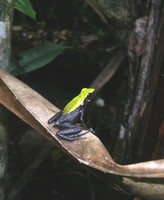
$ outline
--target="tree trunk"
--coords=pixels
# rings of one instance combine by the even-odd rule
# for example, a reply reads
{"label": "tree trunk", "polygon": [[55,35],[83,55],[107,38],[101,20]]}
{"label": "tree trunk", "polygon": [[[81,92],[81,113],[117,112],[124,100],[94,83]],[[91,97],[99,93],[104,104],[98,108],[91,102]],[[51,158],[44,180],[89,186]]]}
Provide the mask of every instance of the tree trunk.
{"label": "tree trunk", "polygon": [[164,111],[163,101],[160,100],[163,98],[163,91],[162,87],[163,79],[162,72],[163,74],[163,38],[164,26],[163,22],[164,6],[164,2],[160,0],[155,1],[153,0],[144,2],[124,0],[125,1],[103,0],[85,0],[111,28],[114,34],[122,45],[127,48],[129,64],[129,74],[128,72],[129,83],[125,92],[128,93],[125,105],[124,112],[119,115],[124,117],[122,117],[118,134],[113,153],[113,158],[120,163],[138,162],[142,160],[152,159],[152,154],[156,154],[153,158],[162,158],[164,155],[157,155],[157,152],[163,152],[161,140],[164,138],[163,123],[162,123]]}
{"label": "tree trunk", "polygon": [[[1,0],[0,5],[0,68],[5,70],[7,71],[9,70],[10,58],[10,38],[12,19],[12,15],[14,7],[14,0],[8,1],[5,0]],[[0,199],[3,200],[5,199],[5,183],[6,175],[5,177],[7,165],[7,150],[6,152],[7,146],[7,140],[6,142],[7,134],[6,127],[4,123],[5,119],[5,112],[1,106],[0,109]]]}

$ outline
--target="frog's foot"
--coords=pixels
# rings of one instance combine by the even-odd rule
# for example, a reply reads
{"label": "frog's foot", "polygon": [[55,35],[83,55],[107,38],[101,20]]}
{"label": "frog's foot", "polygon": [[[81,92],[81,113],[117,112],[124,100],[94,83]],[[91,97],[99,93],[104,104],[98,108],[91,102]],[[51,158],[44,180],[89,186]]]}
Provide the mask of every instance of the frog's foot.
{"label": "frog's foot", "polygon": [[90,131],[84,131],[86,132],[82,132],[75,134],[69,135],[69,138],[71,138],[71,140],[84,139],[86,138],[84,137],[80,137],[88,133]]}
{"label": "frog's foot", "polygon": [[90,128],[86,130],[88,130],[88,132],[94,133],[96,132],[92,129],[94,128]]}

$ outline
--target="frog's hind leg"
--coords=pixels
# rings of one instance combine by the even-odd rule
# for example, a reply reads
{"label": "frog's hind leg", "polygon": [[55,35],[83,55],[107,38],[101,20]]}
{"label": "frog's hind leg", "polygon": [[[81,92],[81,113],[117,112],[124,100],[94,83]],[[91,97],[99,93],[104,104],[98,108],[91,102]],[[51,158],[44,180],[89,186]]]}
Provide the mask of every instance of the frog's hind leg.
{"label": "frog's hind leg", "polygon": [[57,135],[58,136],[62,138],[63,139],[70,141],[80,139],[82,135],[86,134],[85,133],[81,133],[82,129],[82,127],[81,126],[69,124],[65,123],[64,126],[64,128],[56,133]]}

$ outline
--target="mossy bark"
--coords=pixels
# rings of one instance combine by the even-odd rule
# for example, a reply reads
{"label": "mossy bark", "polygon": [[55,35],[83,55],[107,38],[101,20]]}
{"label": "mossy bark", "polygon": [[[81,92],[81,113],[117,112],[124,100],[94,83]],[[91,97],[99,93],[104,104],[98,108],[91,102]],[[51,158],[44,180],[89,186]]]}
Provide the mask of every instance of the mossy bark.
{"label": "mossy bark", "polygon": [[[11,33],[12,15],[14,7],[14,0],[7,1],[5,0],[1,0],[0,5],[0,68],[5,70],[7,71],[9,70],[10,62],[10,39]],[[7,142],[6,137],[7,139],[7,133],[5,123],[5,115],[6,115],[4,110],[1,106],[0,109],[0,156],[0,199],[2,200],[6,199],[5,194],[5,184],[7,164]]]}
{"label": "mossy bark", "polygon": [[123,1],[117,0],[85,0],[93,9],[108,26],[110,30],[119,42],[124,43],[122,44],[127,45],[129,35],[134,23],[137,18],[139,14],[139,13],[143,11],[145,7],[145,5],[140,5],[138,1],[126,0],[121,0]]}

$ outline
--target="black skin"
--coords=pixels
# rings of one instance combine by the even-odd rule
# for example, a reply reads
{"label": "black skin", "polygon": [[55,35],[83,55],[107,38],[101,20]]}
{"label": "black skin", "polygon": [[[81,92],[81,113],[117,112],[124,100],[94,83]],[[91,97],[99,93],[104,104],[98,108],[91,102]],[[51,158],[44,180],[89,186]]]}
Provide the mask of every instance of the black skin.
{"label": "black skin", "polygon": [[[67,114],[63,114],[63,111],[61,111],[56,114],[51,118],[48,121],[49,124],[53,123],[55,127],[56,127],[60,130],[55,134],[61,138],[65,140],[71,141],[75,140],[80,139],[82,135],[86,134],[88,131],[84,133],[81,133],[82,130],[86,128],[86,126],[83,119],[86,106],[90,100],[90,95],[88,95],[88,96],[84,101],[83,105],[80,106],[73,111]],[[76,124],[79,122],[80,122],[80,124]]]}

